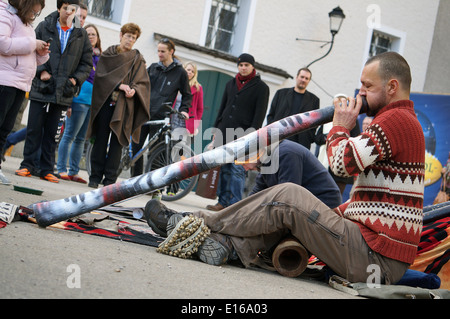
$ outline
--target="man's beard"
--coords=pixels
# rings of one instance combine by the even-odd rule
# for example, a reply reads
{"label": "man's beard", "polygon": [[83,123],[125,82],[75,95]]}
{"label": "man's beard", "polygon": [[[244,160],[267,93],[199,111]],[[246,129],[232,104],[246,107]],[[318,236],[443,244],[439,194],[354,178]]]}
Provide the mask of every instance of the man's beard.
{"label": "man's beard", "polygon": [[369,103],[369,107],[367,112],[366,113],[367,116],[373,117],[377,115],[379,111],[387,105],[388,105],[387,97],[385,96],[383,96],[380,100],[373,102]]}

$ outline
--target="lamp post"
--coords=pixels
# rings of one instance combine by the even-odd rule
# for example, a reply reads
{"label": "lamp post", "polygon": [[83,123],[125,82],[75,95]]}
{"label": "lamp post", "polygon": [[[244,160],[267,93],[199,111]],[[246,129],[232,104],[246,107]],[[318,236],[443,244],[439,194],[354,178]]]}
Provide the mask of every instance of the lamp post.
{"label": "lamp post", "polygon": [[322,47],[328,44],[331,44],[330,48],[326,54],[320,58],[310,63],[307,67],[308,68],[313,64],[323,59],[327,56],[329,55],[332,50],[334,45],[334,41],[335,37],[340,30],[341,27],[345,18],[345,15],[343,11],[340,7],[336,7],[329,13],[330,23],[330,30],[332,37],[331,41],[322,41],[316,40],[302,39],[298,39],[296,40],[305,41],[320,42],[325,43]]}

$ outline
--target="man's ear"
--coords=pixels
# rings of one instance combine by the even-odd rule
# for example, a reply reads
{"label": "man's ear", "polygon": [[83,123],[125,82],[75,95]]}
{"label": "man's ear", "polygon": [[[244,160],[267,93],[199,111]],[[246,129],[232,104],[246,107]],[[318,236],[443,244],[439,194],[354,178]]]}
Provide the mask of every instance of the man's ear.
{"label": "man's ear", "polygon": [[395,79],[391,79],[388,83],[387,86],[387,90],[388,94],[393,95],[395,95],[395,93],[399,92],[400,88],[399,81]]}

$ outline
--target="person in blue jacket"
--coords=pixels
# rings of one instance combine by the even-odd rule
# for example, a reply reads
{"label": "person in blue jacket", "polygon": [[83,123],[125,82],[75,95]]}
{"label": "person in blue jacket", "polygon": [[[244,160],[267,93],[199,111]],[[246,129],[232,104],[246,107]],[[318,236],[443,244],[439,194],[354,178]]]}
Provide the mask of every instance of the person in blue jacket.
{"label": "person in blue jacket", "polygon": [[285,140],[280,142],[278,146],[273,147],[269,155],[267,150],[266,160],[260,159],[251,161],[247,160],[237,163],[243,166],[245,170],[255,170],[260,172],[256,179],[254,187],[249,196],[253,195],[265,189],[284,183],[294,183],[307,189],[315,196],[332,209],[342,204],[342,199],[340,191],[336,183],[328,171],[312,153],[305,147],[298,143],[289,140]]}
{"label": "person in blue jacket", "polygon": [[[85,27],[87,33],[93,50],[92,56],[93,66],[89,77],[84,83],[78,96],[73,99],[72,106],[69,108],[66,121],[65,131],[59,146],[58,155],[57,169],[59,177],[64,180],[87,184],[85,180],[78,175],[80,169],[79,164],[83,155],[86,136],[90,119],[94,79],[98,62],[102,53],[101,41],[98,29],[95,25],[90,24]],[[69,163],[69,170],[66,168]]]}

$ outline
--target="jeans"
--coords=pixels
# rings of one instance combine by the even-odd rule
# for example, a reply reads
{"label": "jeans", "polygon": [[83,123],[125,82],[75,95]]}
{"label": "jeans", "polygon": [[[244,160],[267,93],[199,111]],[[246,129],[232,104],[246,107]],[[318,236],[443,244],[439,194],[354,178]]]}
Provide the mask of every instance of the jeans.
{"label": "jeans", "polygon": [[[5,144],[8,136],[14,127],[15,121],[22,104],[25,97],[25,92],[15,88],[0,85],[0,151],[2,151]],[[0,167],[1,165],[1,158],[0,160]]]}
{"label": "jeans", "polygon": [[219,202],[223,207],[227,207],[232,205],[243,199],[242,198],[245,186],[245,170],[243,166],[237,165],[231,163],[225,165],[221,167],[220,173],[219,184],[219,188],[217,193],[219,198]]}
{"label": "jeans", "polygon": [[240,259],[246,267],[258,266],[270,270],[275,270],[258,257],[258,252],[270,252],[282,240],[288,236],[294,236],[309,252],[317,257],[336,273],[340,276],[352,282],[367,282],[371,274],[370,267],[374,265],[379,265],[380,284],[394,284],[402,278],[409,265],[399,261],[385,257],[373,251],[369,247],[361,233],[359,226],[354,222],[340,216],[305,189],[295,184],[286,183],[265,190],[245,199],[234,205],[215,213],[204,211],[194,212],[195,216],[203,218],[211,231],[229,236]]}
{"label": "jeans", "polygon": [[57,167],[58,173],[67,173],[67,164],[69,164],[68,176],[74,176],[78,174],[80,170],[79,166],[84,150],[85,140],[90,118],[91,108],[89,105],[74,103],[72,105],[72,116],[66,119],[65,130],[61,141],[59,145]]}

